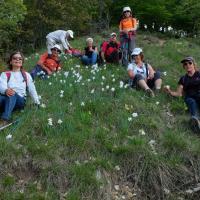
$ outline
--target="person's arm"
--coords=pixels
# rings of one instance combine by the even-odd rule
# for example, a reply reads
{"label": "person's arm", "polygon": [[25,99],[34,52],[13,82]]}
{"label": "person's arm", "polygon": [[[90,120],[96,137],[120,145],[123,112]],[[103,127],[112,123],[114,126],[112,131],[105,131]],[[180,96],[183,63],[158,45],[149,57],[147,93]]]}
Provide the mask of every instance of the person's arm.
{"label": "person's arm", "polygon": [[69,48],[71,48],[68,41],[67,42],[66,33],[62,33],[60,36],[60,40],[65,50],[69,50]]}
{"label": "person's arm", "polygon": [[96,46],[94,50],[97,54],[98,52],[98,48]]}
{"label": "person's arm", "polygon": [[128,72],[129,78],[134,79],[134,75],[135,77],[133,70],[128,70]]}
{"label": "person's arm", "polygon": [[38,95],[33,81],[32,78],[29,73],[26,72],[27,78],[27,83],[28,91],[35,104],[39,105],[40,103]]}
{"label": "person's arm", "polygon": [[132,27],[131,31],[136,31],[137,29],[137,20],[134,18],[132,18],[133,28]]}
{"label": "person's arm", "polygon": [[48,74],[48,75],[52,74],[51,70],[47,67],[45,65],[45,63],[44,65],[46,58],[47,60],[48,54],[49,53],[45,53],[41,55],[39,60],[37,64],[41,66],[43,70],[45,70]]}
{"label": "person's arm", "polygon": [[8,87],[7,78],[6,73],[2,72],[0,78],[0,92],[2,95],[13,96],[15,93],[15,91],[11,88]]}
{"label": "person's arm", "polygon": [[183,85],[178,85],[177,89],[175,91],[171,90],[169,86],[164,86],[164,90],[167,94],[171,94],[170,95],[175,97],[179,97],[183,96]]}
{"label": "person's arm", "polygon": [[152,66],[148,64],[148,70],[149,72],[148,79],[153,79],[154,78],[154,74],[155,72]]}

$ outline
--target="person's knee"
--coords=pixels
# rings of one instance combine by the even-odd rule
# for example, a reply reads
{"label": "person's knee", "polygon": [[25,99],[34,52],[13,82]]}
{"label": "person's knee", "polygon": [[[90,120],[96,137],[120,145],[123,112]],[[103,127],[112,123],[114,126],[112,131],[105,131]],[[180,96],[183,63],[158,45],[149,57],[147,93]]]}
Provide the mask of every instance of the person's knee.
{"label": "person's knee", "polygon": [[185,100],[186,104],[190,105],[193,104],[197,104],[196,100],[194,98],[188,97],[189,98],[185,98]]}
{"label": "person's knee", "polygon": [[145,80],[143,76],[140,74],[136,74],[135,77],[135,79],[137,83],[141,80]]}
{"label": "person's knee", "polygon": [[156,71],[154,74],[154,79],[157,80],[157,79],[161,79],[161,72],[160,71]]}

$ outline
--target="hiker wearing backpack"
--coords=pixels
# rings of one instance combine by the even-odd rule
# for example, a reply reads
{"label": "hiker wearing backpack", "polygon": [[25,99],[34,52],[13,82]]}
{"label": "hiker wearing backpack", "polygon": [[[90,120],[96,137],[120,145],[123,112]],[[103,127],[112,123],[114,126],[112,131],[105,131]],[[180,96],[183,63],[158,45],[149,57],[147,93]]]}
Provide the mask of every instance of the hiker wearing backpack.
{"label": "hiker wearing backpack", "polygon": [[2,112],[0,122],[0,127],[4,126],[9,123],[10,118],[13,111],[13,110],[18,109],[23,109],[25,105],[26,101],[26,90],[28,90],[35,104],[39,105],[40,103],[36,90],[35,86],[31,77],[29,73],[24,71],[23,66],[24,58],[21,52],[17,51],[10,55],[8,62],[7,62],[9,67],[9,71],[2,72],[0,76],[0,107]]}
{"label": "hiker wearing backpack", "polygon": [[129,84],[130,84],[131,87],[138,87],[146,91],[146,92],[150,97],[154,97],[155,95],[152,89],[154,88],[156,92],[159,92],[161,88],[162,81],[160,72],[159,71],[155,71],[150,64],[144,62],[144,56],[143,52],[141,48],[135,48],[132,53],[132,58],[134,61],[128,65]]}
{"label": "hiker wearing backpack", "polygon": [[97,63],[98,53],[97,47],[93,45],[93,39],[91,38],[87,38],[86,41],[86,45],[87,45],[84,50],[83,56],[81,58],[82,63],[86,65],[93,65]]}
{"label": "hiker wearing backpack", "polygon": [[128,62],[130,61],[131,55],[132,52],[135,47],[135,41],[137,25],[137,22],[136,18],[133,17],[132,12],[130,7],[125,7],[124,6],[123,11],[119,26],[120,36],[120,41],[122,52],[122,64],[126,66],[127,66]]}
{"label": "hiker wearing backpack", "polygon": [[190,57],[186,57],[181,61],[182,65],[186,72],[186,74],[180,78],[178,82],[178,86],[176,90],[171,90],[169,85],[165,86],[164,87],[164,91],[168,94],[172,96],[177,97],[184,96],[184,100],[189,110],[191,116],[190,123],[191,127],[194,131],[199,133],[200,131],[200,117],[199,113],[200,99],[200,72],[197,68],[197,65],[194,59],[195,58],[188,56]]}
{"label": "hiker wearing backpack", "polygon": [[46,79],[47,75],[51,75],[52,73],[57,71],[61,69],[60,59],[59,58],[59,54],[61,53],[61,49],[59,45],[55,44],[51,49],[51,54],[48,54],[48,52],[46,52],[40,56],[40,58],[37,64],[33,69],[30,74],[31,74],[33,81],[37,75],[44,79],[45,77]]}
{"label": "hiker wearing backpack", "polygon": [[61,49],[65,51],[69,51],[72,47],[70,46],[69,41],[70,39],[74,38],[74,34],[72,30],[65,31],[63,30],[56,30],[56,31],[49,33],[46,37],[47,48],[48,50],[48,54],[51,54],[52,53],[51,50],[52,49],[55,44],[56,46],[56,44],[60,46],[60,50]]}
{"label": "hiker wearing backpack", "polygon": [[118,64],[119,62],[119,54],[120,44],[117,40],[117,34],[113,32],[113,33],[110,34],[110,39],[108,41],[104,41],[101,46],[100,57],[101,61],[104,63],[108,62],[109,63],[114,63]]}

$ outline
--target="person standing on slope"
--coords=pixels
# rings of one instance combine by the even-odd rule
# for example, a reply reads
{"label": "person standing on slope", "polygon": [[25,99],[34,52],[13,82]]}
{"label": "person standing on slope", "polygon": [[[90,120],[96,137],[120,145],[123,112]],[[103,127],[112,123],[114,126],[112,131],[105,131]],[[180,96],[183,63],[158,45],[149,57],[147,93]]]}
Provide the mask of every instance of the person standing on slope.
{"label": "person standing on slope", "polygon": [[125,50],[126,50],[126,55],[124,55],[123,56],[122,64],[126,66],[130,60],[131,56],[131,54],[136,45],[135,44],[135,40],[137,25],[138,22],[137,22],[136,18],[133,17],[132,12],[130,7],[124,7],[123,10],[122,17],[120,21],[119,27],[120,35],[120,40],[122,52],[123,53],[125,54],[124,51]]}

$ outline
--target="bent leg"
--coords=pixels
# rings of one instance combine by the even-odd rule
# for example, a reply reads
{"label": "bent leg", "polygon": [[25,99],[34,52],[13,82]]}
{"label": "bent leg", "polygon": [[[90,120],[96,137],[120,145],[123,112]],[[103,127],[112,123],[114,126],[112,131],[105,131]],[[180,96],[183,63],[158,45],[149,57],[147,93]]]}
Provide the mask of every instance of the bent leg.
{"label": "bent leg", "polygon": [[190,97],[186,97],[185,100],[185,102],[189,110],[192,117],[196,117],[199,118],[199,108],[197,103],[196,100]]}

